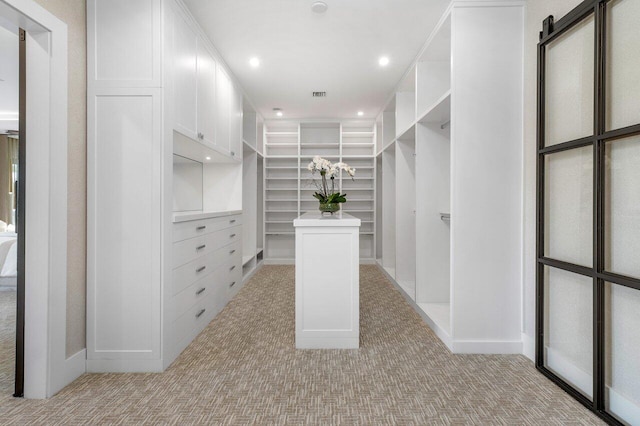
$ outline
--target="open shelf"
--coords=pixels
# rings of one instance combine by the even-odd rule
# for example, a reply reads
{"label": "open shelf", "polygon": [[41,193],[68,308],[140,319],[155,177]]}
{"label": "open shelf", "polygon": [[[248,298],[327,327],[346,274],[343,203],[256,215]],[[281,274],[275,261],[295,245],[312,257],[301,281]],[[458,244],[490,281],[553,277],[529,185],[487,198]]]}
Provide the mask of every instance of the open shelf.
{"label": "open shelf", "polygon": [[451,93],[449,89],[444,95],[437,100],[435,104],[430,107],[418,118],[417,122],[422,123],[439,123],[444,126],[450,119],[451,97]]}
{"label": "open shelf", "polygon": [[[361,234],[361,259],[373,259],[375,250],[375,162],[374,152],[376,132],[375,123],[371,120],[346,122],[312,122],[288,123],[290,129],[297,128],[298,132],[288,132],[282,129],[279,123],[265,122],[267,155],[265,159],[265,193],[272,198],[266,198],[265,225],[265,260],[272,263],[282,260],[292,260],[295,256],[293,241],[294,229],[291,223],[299,213],[317,210],[317,200],[311,196],[318,189],[310,183],[313,178],[307,169],[307,164],[317,155],[334,162],[343,161],[356,169],[356,177],[352,180],[346,176],[336,179],[335,184],[343,191],[348,191],[352,198],[347,197],[354,209],[343,208],[343,211],[353,214],[362,220]],[[283,152],[283,149],[296,149],[295,155],[291,152]],[[273,125],[279,126],[276,130],[271,128]],[[277,206],[278,201],[285,205]]]}
{"label": "open shelf", "polygon": [[265,135],[268,136],[279,136],[296,137],[298,136],[298,132],[296,131],[291,131],[289,132],[265,132]]}

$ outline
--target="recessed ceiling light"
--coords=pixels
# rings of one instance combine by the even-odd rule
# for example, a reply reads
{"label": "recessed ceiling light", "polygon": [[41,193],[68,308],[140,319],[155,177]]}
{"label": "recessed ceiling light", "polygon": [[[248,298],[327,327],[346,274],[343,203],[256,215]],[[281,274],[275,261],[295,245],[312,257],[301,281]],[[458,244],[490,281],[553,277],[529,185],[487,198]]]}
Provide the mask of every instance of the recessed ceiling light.
{"label": "recessed ceiling light", "polygon": [[204,159],[209,160],[211,160],[211,158],[212,157],[208,156]]}
{"label": "recessed ceiling light", "polygon": [[249,62],[251,66],[255,68],[259,66],[260,65],[260,61],[259,58],[255,57],[252,57]]}
{"label": "recessed ceiling light", "polygon": [[359,116],[363,116],[364,114],[364,112],[362,111],[358,111],[357,114]]}
{"label": "recessed ceiling light", "polygon": [[328,5],[325,2],[321,1],[316,1],[312,3],[311,7],[312,11],[319,14],[324,13],[328,9]]}
{"label": "recessed ceiling light", "polygon": [[283,116],[283,112],[282,112],[281,108],[273,108],[273,110],[276,114],[278,117],[282,117]]}
{"label": "recessed ceiling light", "polygon": [[379,58],[379,65],[382,66],[387,66],[389,63],[389,58],[385,56]]}

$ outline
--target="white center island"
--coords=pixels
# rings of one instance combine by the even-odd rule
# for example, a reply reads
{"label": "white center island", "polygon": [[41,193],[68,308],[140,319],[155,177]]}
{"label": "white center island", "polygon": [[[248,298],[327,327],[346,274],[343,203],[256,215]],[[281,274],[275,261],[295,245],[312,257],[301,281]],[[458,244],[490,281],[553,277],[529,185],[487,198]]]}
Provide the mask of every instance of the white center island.
{"label": "white center island", "polygon": [[333,215],[323,215],[319,212],[308,212],[294,220],[296,238],[295,245],[295,292],[296,348],[303,349],[346,349],[359,348],[359,231],[361,220],[346,213],[339,212]]}

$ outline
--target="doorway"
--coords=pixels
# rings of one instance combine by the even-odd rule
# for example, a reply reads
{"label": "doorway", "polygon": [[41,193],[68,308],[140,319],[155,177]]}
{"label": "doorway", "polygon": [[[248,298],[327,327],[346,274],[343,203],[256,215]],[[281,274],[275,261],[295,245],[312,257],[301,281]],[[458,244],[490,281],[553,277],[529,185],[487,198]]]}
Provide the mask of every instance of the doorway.
{"label": "doorway", "polygon": [[[21,82],[24,96],[20,118],[20,128],[32,143],[21,145],[23,152],[19,155],[26,166],[18,168],[24,178],[18,178],[21,185],[16,188],[26,208],[18,209],[16,221],[18,225],[29,222],[29,234],[18,231],[18,247],[24,250],[23,265],[24,292],[17,291],[16,300],[23,305],[24,318],[22,322],[18,310],[16,320],[17,333],[23,333],[24,361],[23,391],[16,389],[7,395],[22,394],[27,398],[45,398],[53,395],[84,372],[85,360],[81,357],[67,357],[65,349],[66,335],[67,204],[67,84],[68,42],[66,25],[34,0],[0,0],[0,25],[24,29],[24,42],[20,43],[25,71]],[[19,352],[16,360],[23,359]]]}
{"label": "doorway", "polygon": [[23,145],[25,140],[24,123],[20,118],[24,110],[24,32],[8,23],[0,22],[0,82],[0,392],[4,394],[12,394],[19,397],[23,396],[24,372],[24,218],[19,207],[24,198],[20,196],[18,188],[24,177],[24,149]]}

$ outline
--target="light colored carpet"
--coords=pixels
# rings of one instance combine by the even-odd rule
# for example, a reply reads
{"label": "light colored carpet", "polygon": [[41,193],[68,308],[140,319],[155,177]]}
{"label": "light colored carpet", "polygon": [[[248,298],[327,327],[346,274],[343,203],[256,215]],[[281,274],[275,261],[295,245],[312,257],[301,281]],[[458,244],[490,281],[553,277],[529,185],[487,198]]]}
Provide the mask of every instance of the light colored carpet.
{"label": "light colored carpet", "polygon": [[[15,347],[16,308],[16,291],[6,291],[0,291],[0,395],[13,395],[14,389]],[[0,415],[2,410],[0,405]]]}
{"label": "light colored carpet", "polygon": [[49,401],[32,401],[1,397],[0,412],[2,424],[251,424],[260,425],[283,424],[372,424],[580,425],[601,424],[597,418],[536,371],[524,356],[457,356],[450,353],[375,266],[363,266],[361,270],[361,348],[357,350],[325,350],[299,351],[294,349],[294,269],[290,266],[267,266],[262,268],[237,296],[164,374],[86,374]]}

